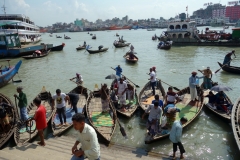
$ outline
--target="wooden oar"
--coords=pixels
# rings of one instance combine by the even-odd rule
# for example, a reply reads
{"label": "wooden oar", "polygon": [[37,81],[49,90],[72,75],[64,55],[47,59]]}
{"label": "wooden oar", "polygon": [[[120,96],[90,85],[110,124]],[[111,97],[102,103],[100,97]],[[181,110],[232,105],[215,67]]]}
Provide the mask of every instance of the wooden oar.
{"label": "wooden oar", "polygon": [[221,70],[224,66],[228,65],[228,63],[230,63],[233,59],[237,58],[236,57],[232,59],[224,65],[219,69],[214,72],[215,74]]}
{"label": "wooden oar", "polygon": [[[124,75],[122,74],[125,78],[126,77],[126,79],[127,79],[132,83],[138,88],[141,87],[133,82]],[[115,69],[111,67],[114,71]]]}
{"label": "wooden oar", "polygon": [[[113,106],[109,105],[113,111],[113,113],[116,118],[116,120],[117,120],[120,127],[120,131],[123,137],[127,138],[127,136],[125,130],[122,126],[117,116],[115,110],[111,107]],[[111,103],[109,99],[107,97],[109,104]],[[104,89],[104,93],[107,95],[105,91]]]}

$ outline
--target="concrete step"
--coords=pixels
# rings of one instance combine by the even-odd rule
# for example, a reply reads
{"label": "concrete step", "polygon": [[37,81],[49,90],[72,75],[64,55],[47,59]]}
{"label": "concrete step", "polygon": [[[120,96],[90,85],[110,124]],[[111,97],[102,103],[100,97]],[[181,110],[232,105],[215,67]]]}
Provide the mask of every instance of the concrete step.
{"label": "concrete step", "polygon": [[0,150],[0,160],[17,160],[18,158],[18,160],[22,157],[20,157],[15,154],[9,152],[3,151],[5,150]]}

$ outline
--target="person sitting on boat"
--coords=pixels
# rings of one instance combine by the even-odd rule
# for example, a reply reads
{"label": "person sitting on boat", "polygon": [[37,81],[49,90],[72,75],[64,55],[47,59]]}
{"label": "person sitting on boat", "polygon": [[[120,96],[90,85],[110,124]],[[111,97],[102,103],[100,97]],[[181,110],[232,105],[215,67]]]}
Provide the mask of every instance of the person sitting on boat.
{"label": "person sitting on boat", "polygon": [[129,82],[128,82],[126,77],[124,76],[122,77],[125,83],[126,81],[127,85]]}
{"label": "person sitting on boat", "polygon": [[211,72],[210,67],[206,67],[208,68],[203,70],[197,70],[200,71],[202,74],[203,72],[204,78],[204,89],[211,89],[212,87],[212,79],[211,81],[212,77],[212,70]]}
{"label": "person sitting on boat", "polygon": [[7,132],[8,130],[9,129],[5,130],[6,127],[11,128],[10,121],[9,123],[9,118],[7,112],[7,108],[8,110],[13,108],[12,107],[12,106],[8,104],[3,102],[3,98],[0,98],[0,123],[2,128],[4,132]]}
{"label": "person sitting on boat", "polygon": [[154,102],[154,104],[150,104],[142,116],[142,119],[144,119],[145,115],[149,113],[147,124],[148,134],[149,135],[153,138],[156,134],[157,133],[159,132],[159,125],[162,114],[162,110],[159,105],[159,102]]}
{"label": "person sitting on boat", "polygon": [[32,56],[35,57],[36,57],[36,52],[33,52]]}
{"label": "person sitting on boat", "polygon": [[216,109],[215,105],[216,101],[216,97],[211,90],[208,95],[204,96],[208,98],[208,105],[212,107],[214,109]]}
{"label": "person sitting on boat", "polygon": [[101,97],[102,111],[102,113],[104,113],[108,112],[109,108],[109,102],[110,98],[109,93],[109,88],[108,90],[107,85],[105,82],[103,86],[101,83],[101,89],[99,93],[100,93]]}
{"label": "person sitting on boat", "polygon": [[167,118],[167,122],[165,127],[170,128],[172,127],[172,125],[176,119],[176,112],[180,112],[180,109],[174,106],[176,105],[173,104],[168,104],[164,109],[164,114],[165,114]]}
{"label": "person sitting on boat", "polygon": [[103,45],[100,45],[98,48],[100,51],[103,47]]}
{"label": "person sitting on boat", "polygon": [[158,47],[163,47],[164,46],[164,42],[162,41],[160,41],[158,45]]}
{"label": "person sitting on boat", "polygon": [[167,105],[170,104],[176,104],[179,100],[180,102],[180,100],[177,93],[173,92],[173,88],[171,87],[169,87],[168,90],[167,95],[166,93],[165,101]]}
{"label": "person sitting on boat", "polygon": [[233,53],[236,59],[235,50],[231,50],[233,51],[225,55],[224,62],[223,60],[223,65],[227,65],[230,66],[230,63],[232,59],[231,58],[231,57]]}
{"label": "person sitting on boat", "polygon": [[115,69],[116,73],[117,76],[121,78],[122,69],[119,64]]}
{"label": "person sitting on boat", "polygon": [[134,88],[131,84],[127,83],[128,88],[126,92],[127,94],[127,98],[129,102],[130,104],[132,100],[133,101],[134,101],[134,97],[135,93]]}
{"label": "person sitting on boat", "polygon": [[118,81],[118,87],[117,91],[120,102],[120,105],[123,111],[126,111],[125,107],[126,105],[126,92],[128,88],[127,83],[123,81],[123,78],[120,78],[120,81]]}
{"label": "person sitting on boat", "polygon": [[156,94],[154,97],[156,99],[152,100],[152,104],[154,104],[154,102],[158,102],[160,107],[163,109],[163,102],[164,101],[160,100],[159,95]]}
{"label": "person sitting on boat", "polygon": [[132,51],[131,53],[130,51],[129,55],[129,59],[132,59],[132,61],[135,57]]}
{"label": "person sitting on boat", "polygon": [[225,99],[223,95],[221,95],[216,99],[216,103],[215,103],[218,110],[220,110],[228,114],[229,114],[232,108],[232,105],[228,103]]}

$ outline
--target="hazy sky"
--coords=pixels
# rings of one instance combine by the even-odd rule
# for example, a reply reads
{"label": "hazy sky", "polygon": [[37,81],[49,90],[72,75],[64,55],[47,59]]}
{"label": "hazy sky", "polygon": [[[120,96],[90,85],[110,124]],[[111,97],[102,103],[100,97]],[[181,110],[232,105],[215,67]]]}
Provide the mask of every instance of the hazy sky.
{"label": "hazy sky", "polygon": [[[5,4],[6,8],[6,12],[10,14],[25,14],[30,17],[30,19],[34,21],[36,25],[43,26],[51,25],[56,22],[73,22],[77,18],[84,18],[95,22],[95,20],[100,19],[104,20],[108,19],[112,19],[113,17],[117,17],[121,18],[127,15],[131,19],[135,19],[158,18],[162,17],[167,18],[174,17],[176,14],[184,12],[186,13],[186,6],[188,6],[188,11],[189,15],[192,15],[193,11],[204,7],[204,3],[220,3],[227,6],[227,0],[208,0],[210,1],[204,0],[6,0]],[[0,5],[3,6],[5,0],[0,0]],[[1,14],[3,14],[3,10],[1,10]]]}

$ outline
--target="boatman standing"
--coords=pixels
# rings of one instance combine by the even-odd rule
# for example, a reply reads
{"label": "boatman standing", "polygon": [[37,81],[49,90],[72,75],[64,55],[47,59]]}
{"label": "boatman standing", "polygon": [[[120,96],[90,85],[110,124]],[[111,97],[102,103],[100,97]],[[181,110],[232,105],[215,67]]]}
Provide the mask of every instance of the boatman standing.
{"label": "boatman standing", "polygon": [[134,51],[134,46],[132,44],[130,47],[131,52],[133,53]]}
{"label": "boatman standing", "polygon": [[211,81],[212,77],[212,70],[211,72],[210,67],[206,67],[208,68],[203,70],[197,70],[200,71],[202,74],[203,72],[204,78],[204,89],[211,89],[212,87],[212,79]]}
{"label": "boatman standing", "polygon": [[231,50],[233,51],[225,55],[224,62],[223,60],[223,65],[227,65],[230,66],[230,63],[232,59],[231,58],[231,57],[233,53],[236,59],[235,50]]}
{"label": "boatman standing", "polygon": [[154,71],[153,72],[152,68],[150,68],[150,79],[147,80],[150,80],[151,85],[152,89],[153,95],[155,95],[155,91],[156,81],[156,75]]}
{"label": "boatman standing", "polygon": [[195,100],[198,101],[197,89],[195,88],[200,84],[197,83],[198,79],[202,78],[204,77],[200,77],[196,76],[197,74],[197,72],[192,72],[192,75],[189,79],[189,84],[191,99],[191,101],[194,102]]}
{"label": "boatman standing", "polygon": [[122,69],[119,64],[115,69],[116,73],[117,76],[121,78]]}

